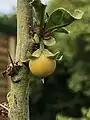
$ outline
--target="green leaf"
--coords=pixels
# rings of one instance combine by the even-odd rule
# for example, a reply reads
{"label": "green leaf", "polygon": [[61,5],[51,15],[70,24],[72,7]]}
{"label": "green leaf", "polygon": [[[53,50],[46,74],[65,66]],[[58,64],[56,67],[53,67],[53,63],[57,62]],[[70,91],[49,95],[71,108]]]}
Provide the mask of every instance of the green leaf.
{"label": "green leaf", "polygon": [[54,33],[52,32],[57,32],[69,34],[71,32],[66,29],[67,28],[61,27],[63,28],[58,28],[51,32]]}
{"label": "green leaf", "polygon": [[83,12],[79,10],[76,10],[73,16],[70,12],[63,8],[58,8],[60,9],[57,9],[51,13],[51,14],[46,25],[46,32],[49,31],[51,31],[55,29],[67,26],[73,22],[78,19],[81,19],[83,14]]}
{"label": "green leaf", "polygon": [[60,55],[54,56],[57,61],[61,61],[63,57],[63,55],[62,55],[58,54]]}
{"label": "green leaf", "polygon": [[34,38],[35,43],[39,43],[39,36],[36,34],[35,33]]}
{"label": "green leaf", "polygon": [[54,56],[49,56],[50,58],[57,59],[60,53],[58,50],[57,52],[52,55]]}
{"label": "green leaf", "polygon": [[84,12],[78,9],[76,9],[73,14],[73,16],[77,19],[81,19],[84,13]]}
{"label": "green leaf", "polygon": [[63,54],[62,56],[58,50],[57,52],[52,55],[54,56],[49,56],[49,58],[56,59],[54,60],[61,61],[63,57]]}
{"label": "green leaf", "polygon": [[62,60],[63,56],[62,54],[61,56],[59,51],[58,51],[55,53],[54,54],[47,49],[44,49],[43,53],[46,57],[60,61]]}
{"label": "green leaf", "polygon": [[37,49],[36,51],[32,53],[31,58],[35,58],[40,57],[41,53],[42,53],[40,49]]}
{"label": "green leaf", "polygon": [[48,49],[44,49],[43,52],[43,53],[46,57],[50,57],[54,55],[54,54],[49,51]]}
{"label": "green leaf", "polygon": [[43,21],[45,10],[45,9],[47,5],[42,4],[40,0],[33,0],[31,3],[35,10],[36,14],[37,20],[39,20],[39,22]]}
{"label": "green leaf", "polygon": [[54,37],[50,37],[52,38],[48,40],[43,40],[44,44],[47,46],[53,46],[56,42]]}

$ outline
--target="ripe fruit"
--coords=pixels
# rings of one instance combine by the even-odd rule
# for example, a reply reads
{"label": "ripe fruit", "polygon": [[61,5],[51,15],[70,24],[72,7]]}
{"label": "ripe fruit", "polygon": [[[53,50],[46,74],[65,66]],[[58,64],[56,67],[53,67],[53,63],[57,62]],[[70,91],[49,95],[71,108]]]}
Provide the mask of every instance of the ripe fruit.
{"label": "ripe fruit", "polygon": [[43,53],[40,55],[41,56],[35,59],[31,59],[29,62],[29,66],[30,70],[32,73],[34,75],[38,77],[45,77],[51,75],[54,71],[56,67],[56,60],[46,57]]}

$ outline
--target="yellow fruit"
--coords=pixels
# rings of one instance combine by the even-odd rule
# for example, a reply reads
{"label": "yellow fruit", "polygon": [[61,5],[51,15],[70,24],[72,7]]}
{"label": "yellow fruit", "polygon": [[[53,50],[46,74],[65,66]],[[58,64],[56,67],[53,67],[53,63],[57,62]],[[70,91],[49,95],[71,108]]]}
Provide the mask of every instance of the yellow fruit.
{"label": "yellow fruit", "polygon": [[54,71],[56,67],[56,61],[53,59],[45,57],[44,54],[40,54],[42,55],[40,57],[35,59],[31,59],[29,62],[29,66],[30,70],[32,73],[34,75],[38,77],[45,77],[51,75]]}

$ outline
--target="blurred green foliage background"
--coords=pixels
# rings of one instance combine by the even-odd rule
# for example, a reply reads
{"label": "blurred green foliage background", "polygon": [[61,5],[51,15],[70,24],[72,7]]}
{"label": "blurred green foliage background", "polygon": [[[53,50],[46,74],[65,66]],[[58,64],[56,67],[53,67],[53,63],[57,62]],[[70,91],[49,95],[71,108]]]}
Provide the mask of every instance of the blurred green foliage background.
{"label": "blurred green foliage background", "polygon": [[32,101],[32,119],[35,120],[85,120],[89,120],[90,118],[90,114],[89,110],[90,106],[90,73],[89,75],[90,67],[90,26],[90,17],[89,13],[90,9],[90,1],[88,0],[50,0],[48,4],[47,10],[49,14],[54,10],[57,8],[62,7],[66,8],[68,10],[72,13],[73,13],[75,9],[79,9],[85,12],[82,19],[78,21],[75,22],[66,28],[70,31],[71,31],[69,35],[57,33],[55,37],[56,37],[57,41],[58,41],[55,46],[56,50],[60,50],[61,52],[64,56],[62,61],[57,63],[57,68],[53,76],[51,76],[45,79],[45,84],[43,85],[40,84],[40,86],[37,85],[37,89],[32,90],[32,97],[31,95]]}
{"label": "blurred green foliage background", "polygon": [[[47,10],[49,14],[55,9],[60,7],[64,7],[72,13],[75,9],[79,9],[85,12],[82,19],[78,21],[75,22],[66,28],[70,31],[71,31],[69,35],[57,33],[56,38],[58,42],[57,42],[55,46],[56,50],[58,50],[59,49],[64,56],[61,62],[57,62],[57,68],[54,74],[45,79],[45,83],[43,84],[39,81],[32,81],[32,86],[31,93],[30,98],[31,96],[31,101],[30,105],[31,111],[31,116],[32,120],[89,120],[90,118],[90,72],[89,74],[90,68],[90,18],[90,13],[89,15],[90,9],[90,0],[49,0]],[[5,16],[1,16],[0,19],[0,31],[8,34],[12,34],[16,35],[16,15],[10,15],[13,17]],[[8,29],[7,30],[3,27],[1,27],[1,25],[5,25]]]}
{"label": "blurred green foliage background", "polygon": [[17,25],[16,14],[7,14],[9,15],[5,14],[1,14],[0,17],[0,33],[2,33],[12,36],[10,35],[15,36],[16,36],[16,35],[17,31],[16,33],[17,29]]}

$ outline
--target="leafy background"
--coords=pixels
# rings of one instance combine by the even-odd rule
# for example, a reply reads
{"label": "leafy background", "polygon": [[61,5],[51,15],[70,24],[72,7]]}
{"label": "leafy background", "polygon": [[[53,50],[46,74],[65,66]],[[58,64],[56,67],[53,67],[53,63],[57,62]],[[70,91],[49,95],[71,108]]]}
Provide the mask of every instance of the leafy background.
{"label": "leafy background", "polygon": [[[58,41],[55,46],[55,50],[59,49],[64,56],[62,61],[61,62],[57,62],[57,68],[54,74],[45,79],[45,85],[44,83],[43,85],[41,81],[32,81],[32,86],[30,98],[30,104],[31,116],[32,120],[83,120],[89,120],[90,118],[90,73],[89,75],[90,67],[90,31],[90,14],[89,16],[90,8],[90,0],[49,0],[47,10],[49,14],[55,9],[59,7],[63,7],[70,11],[72,14],[75,9],[79,9],[85,12],[82,19],[75,22],[66,28],[71,32],[69,35],[65,34],[59,34],[57,33],[55,37],[56,37],[57,41]],[[9,35],[12,34],[12,35],[16,35],[16,15],[12,15],[6,16],[7,15],[3,15],[1,16],[0,17],[0,28],[0,32],[3,32]],[[3,28],[4,25],[7,29]],[[52,47],[48,48],[52,50]]]}
{"label": "leafy background", "polygon": [[[67,119],[74,120],[86,120],[90,119],[89,109],[90,105],[90,73],[89,75],[90,67],[90,32],[89,34],[90,29],[89,25],[90,25],[89,17],[90,5],[90,1],[88,0],[61,0],[50,0],[48,4],[47,10],[49,14],[54,10],[59,7],[63,7],[70,11],[72,14],[75,9],[79,9],[85,12],[82,19],[75,22],[66,28],[71,32],[69,35],[57,33],[55,36],[58,42],[55,44],[56,51],[59,50],[63,53],[64,57],[62,61],[58,63],[57,64],[57,68],[53,76],[46,78],[45,83],[43,86],[42,83],[37,82],[36,89],[32,90],[32,96],[31,94],[32,102],[32,119],[35,120],[56,120],[54,119],[61,120],[69,120]],[[35,87],[36,86],[32,87],[35,88]]]}

